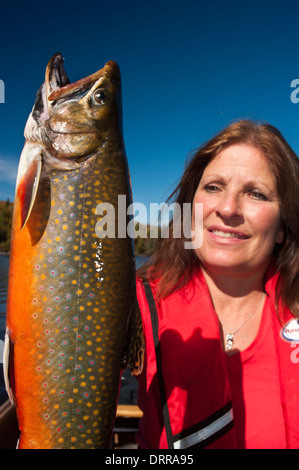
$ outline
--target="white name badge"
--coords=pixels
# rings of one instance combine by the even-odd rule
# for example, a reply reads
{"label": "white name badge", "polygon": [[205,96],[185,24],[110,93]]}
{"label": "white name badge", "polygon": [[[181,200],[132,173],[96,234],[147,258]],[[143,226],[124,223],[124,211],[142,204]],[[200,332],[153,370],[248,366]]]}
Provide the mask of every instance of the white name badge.
{"label": "white name badge", "polygon": [[290,341],[299,342],[299,320],[297,319],[292,319],[287,323],[281,331],[281,337],[286,341]]}

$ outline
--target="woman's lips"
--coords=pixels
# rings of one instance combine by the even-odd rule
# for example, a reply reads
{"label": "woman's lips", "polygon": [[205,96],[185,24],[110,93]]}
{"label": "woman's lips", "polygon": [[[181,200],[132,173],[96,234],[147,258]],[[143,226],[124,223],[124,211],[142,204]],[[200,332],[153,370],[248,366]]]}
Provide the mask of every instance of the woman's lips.
{"label": "woman's lips", "polygon": [[207,230],[213,235],[211,236],[223,239],[232,239],[245,240],[249,238],[249,236],[245,233],[225,228],[215,227],[211,227]]}

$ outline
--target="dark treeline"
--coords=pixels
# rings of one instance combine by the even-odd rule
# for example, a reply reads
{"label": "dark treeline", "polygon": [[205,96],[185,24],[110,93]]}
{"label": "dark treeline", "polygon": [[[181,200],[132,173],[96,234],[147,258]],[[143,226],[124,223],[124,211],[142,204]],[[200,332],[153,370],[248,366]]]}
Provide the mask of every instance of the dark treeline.
{"label": "dark treeline", "polygon": [[10,245],[10,240],[11,228],[13,208],[13,204],[9,199],[6,201],[0,201],[0,252],[8,252]]}
{"label": "dark treeline", "polygon": [[143,236],[137,236],[135,239],[135,251],[137,255],[142,255],[149,254],[152,252],[157,241],[161,236],[161,228],[156,226],[153,231],[155,236],[151,236],[151,225],[142,226],[138,223],[136,223],[135,228],[136,232],[141,234]]}

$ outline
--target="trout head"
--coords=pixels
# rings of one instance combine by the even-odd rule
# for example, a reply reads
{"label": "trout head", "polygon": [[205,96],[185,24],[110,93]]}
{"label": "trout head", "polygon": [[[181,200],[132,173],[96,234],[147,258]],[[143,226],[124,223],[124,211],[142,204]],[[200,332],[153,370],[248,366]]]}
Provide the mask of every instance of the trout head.
{"label": "trout head", "polygon": [[59,52],[51,58],[46,69],[45,80],[37,94],[34,106],[28,118],[25,129],[25,144],[20,160],[16,186],[16,197],[20,200],[22,216],[21,227],[25,226],[31,213],[38,191],[40,181],[47,181],[52,170],[66,171],[81,168],[89,161],[101,155],[109,154],[108,150],[111,146],[123,149],[120,71],[117,64],[110,60],[104,67],[93,74],[71,84],[63,66],[63,57]]}
{"label": "trout head", "polygon": [[50,168],[73,168],[89,157],[93,152],[115,138],[119,139],[122,134],[121,91],[120,80],[120,74],[118,66],[115,62],[110,61],[101,69],[95,73],[74,83],[70,83],[63,66],[63,56],[58,52],[50,60],[46,70],[45,81],[38,92],[34,106],[26,124],[25,133],[26,140],[43,143],[51,156],[58,160],[62,160],[61,164],[51,161]]}

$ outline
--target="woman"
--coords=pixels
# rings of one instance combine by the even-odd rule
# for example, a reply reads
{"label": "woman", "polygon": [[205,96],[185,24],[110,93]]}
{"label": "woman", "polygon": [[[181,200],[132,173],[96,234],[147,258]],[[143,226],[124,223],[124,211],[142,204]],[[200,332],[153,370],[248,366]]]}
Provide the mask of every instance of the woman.
{"label": "woman", "polygon": [[[203,243],[192,250],[185,249],[184,238],[173,237],[161,239],[149,264],[140,270],[137,284],[138,300],[142,315],[146,346],[145,365],[139,384],[139,406],[144,412],[137,437],[140,448],[188,448],[192,447],[227,448],[299,448],[299,368],[296,350],[284,327],[292,320],[293,339],[299,340],[297,324],[293,319],[299,317],[299,163],[297,157],[277,129],[267,124],[260,124],[247,120],[233,123],[196,152],[188,165],[178,186],[172,195],[182,208],[183,203],[193,203],[192,231],[201,231]],[[195,216],[196,203],[202,204],[203,210],[202,224]]]}

